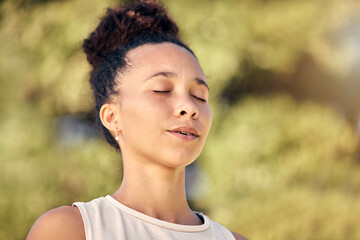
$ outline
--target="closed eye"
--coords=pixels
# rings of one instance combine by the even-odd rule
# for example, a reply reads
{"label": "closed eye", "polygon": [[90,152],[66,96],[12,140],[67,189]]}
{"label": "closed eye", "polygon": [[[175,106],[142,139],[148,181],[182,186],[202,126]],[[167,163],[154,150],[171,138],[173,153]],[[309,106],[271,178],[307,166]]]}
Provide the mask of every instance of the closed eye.
{"label": "closed eye", "polygon": [[205,99],[198,97],[194,95],[192,95],[194,98],[203,102],[207,102]]}
{"label": "closed eye", "polygon": [[[154,93],[161,94],[168,94],[172,92],[168,90],[164,91],[157,90],[153,90]],[[203,102],[207,102],[205,99],[198,97],[194,95],[190,95],[193,97],[198,100]]]}
{"label": "closed eye", "polygon": [[154,93],[165,94],[172,92],[170,91],[163,91],[153,90]]}

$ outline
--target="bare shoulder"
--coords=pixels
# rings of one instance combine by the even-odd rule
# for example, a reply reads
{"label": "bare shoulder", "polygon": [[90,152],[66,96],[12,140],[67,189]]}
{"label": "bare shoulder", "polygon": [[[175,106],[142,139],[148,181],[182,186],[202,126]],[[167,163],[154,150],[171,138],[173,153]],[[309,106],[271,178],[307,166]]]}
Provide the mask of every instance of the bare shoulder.
{"label": "bare shoulder", "polygon": [[234,236],[236,240],[249,240],[243,236],[242,235],[238,233],[232,232],[232,233]]}
{"label": "bare shoulder", "polygon": [[77,207],[63,206],[49,211],[45,213],[35,222],[30,231],[28,235],[27,240],[37,240],[50,239],[54,240],[67,239],[73,239],[75,240],[80,239],[85,240],[85,232],[83,223],[81,215]]}

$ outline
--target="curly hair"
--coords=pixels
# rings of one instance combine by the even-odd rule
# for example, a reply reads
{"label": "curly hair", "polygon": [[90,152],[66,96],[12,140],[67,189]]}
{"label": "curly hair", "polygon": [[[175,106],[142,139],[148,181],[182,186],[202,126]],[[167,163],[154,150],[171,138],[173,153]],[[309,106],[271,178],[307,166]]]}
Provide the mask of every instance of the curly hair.
{"label": "curly hair", "polygon": [[186,49],[193,55],[196,56],[189,47],[181,41],[178,35],[178,28],[176,24],[170,17],[165,9],[156,1],[142,0],[133,3],[115,8],[108,8],[105,16],[101,18],[100,23],[87,39],[84,40],[82,47],[87,56],[87,60],[93,67],[90,76],[90,83],[93,91],[93,95],[95,103],[95,116],[98,127],[101,129],[107,142],[116,149],[120,151],[120,147],[108,129],[102,125],[99,114],[102,105],[106,103],[112,95],[119,94],[116,88],[117,81],[116,80],[117,75],[127,67],[126,56],[128,51],[144,44],[157,44],[167,42],[173,43]]}

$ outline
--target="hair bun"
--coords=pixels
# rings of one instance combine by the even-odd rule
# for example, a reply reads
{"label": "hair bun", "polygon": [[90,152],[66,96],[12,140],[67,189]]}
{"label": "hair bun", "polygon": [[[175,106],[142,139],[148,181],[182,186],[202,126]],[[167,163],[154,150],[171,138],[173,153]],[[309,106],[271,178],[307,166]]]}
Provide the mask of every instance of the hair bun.
{"label": "hair bun", "polygon": [[110,52],[124,45],[133,39],[146,34],[165,35],[178,38],[178,28],[175,22],[170,17],[165,9],[157,1],[141,0],[131,4],[116,8],[109,8],[97,27],[83,43],[83,50],[87,55],[87,59],[92,66],[97,66],[102,59]]}

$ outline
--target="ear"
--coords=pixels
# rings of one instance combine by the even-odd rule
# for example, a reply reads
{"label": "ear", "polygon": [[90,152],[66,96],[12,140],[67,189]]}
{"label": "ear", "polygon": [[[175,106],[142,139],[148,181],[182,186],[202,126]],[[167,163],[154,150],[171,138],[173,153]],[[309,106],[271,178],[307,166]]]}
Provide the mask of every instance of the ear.
{"label": "ear", "polygon": [[121,128],[119,120],[120,115],[119,115],[118,111],[117,106],[111,103],[105,103],[101,108],[99,113],[102,124],[111,132],[114,132],[115,128],[116,129],[121,132]]}

